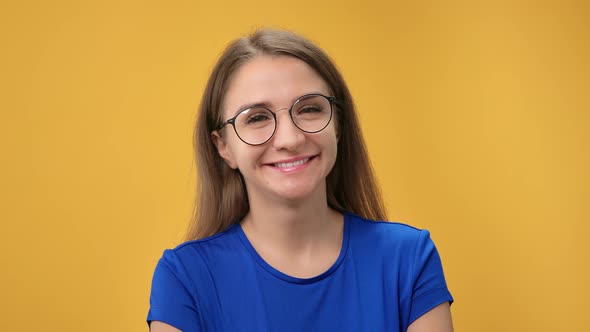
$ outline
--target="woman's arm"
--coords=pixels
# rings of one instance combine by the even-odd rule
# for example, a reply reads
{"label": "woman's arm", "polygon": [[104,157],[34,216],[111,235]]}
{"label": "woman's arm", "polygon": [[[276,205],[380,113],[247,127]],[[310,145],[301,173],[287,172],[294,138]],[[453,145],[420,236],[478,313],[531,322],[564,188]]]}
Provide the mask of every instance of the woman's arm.
{"label": "woman's arm", "polygon": [[182,331],[168,324],[158,321],[152,321],[150,325],[150,332],[182,332]]}
{"label": "woman's arm", "polygon": [[453,328],[451,315],[449,301],[439,305],[417,319],[408,327],[407,332],[453,332]]}

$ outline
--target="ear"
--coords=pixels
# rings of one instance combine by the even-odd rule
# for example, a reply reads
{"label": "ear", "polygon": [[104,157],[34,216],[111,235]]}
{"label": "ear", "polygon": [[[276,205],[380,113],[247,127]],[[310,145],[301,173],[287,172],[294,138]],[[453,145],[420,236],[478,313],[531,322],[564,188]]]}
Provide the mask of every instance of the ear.
{"label": "ear", "polygon": [[233,169],[237,169],[237,165],[234,158],[232,153],[223,137],[222,138],[218,131],[213,131],[211,134],[211,138],[220,156],[226,163],[229,167]]}

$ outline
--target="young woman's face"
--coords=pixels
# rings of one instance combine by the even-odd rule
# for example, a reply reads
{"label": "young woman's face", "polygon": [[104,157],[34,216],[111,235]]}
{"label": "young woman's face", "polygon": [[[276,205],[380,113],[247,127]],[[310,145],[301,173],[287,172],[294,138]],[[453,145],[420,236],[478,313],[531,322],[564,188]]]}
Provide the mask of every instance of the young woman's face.
{"label": "young woman's face", "polygon": [[226,125],[220,134],[214,133],[214,140],[220,154],[230,167],[239,169],[244,179],[250,200],[264,200],[268,201],[285,200],[326,199],[326,178],[334,165],[337,153],[336,111],[332,111],[332,119],[326,128],[316,133],[306,133],[296,127],[290,117],[288,109],[300,96],[316,93],[331,97],[331,92],[324,80],[306,63],[296,58],[285,56],[269,56],[263,55],[250,60],[238,69],[230,82],[223,104],[223,122],[234,117],[238,112],[251,105],[260,104],[275,112],[277,121],[275,134],[266,143],[255,146],[249,145],[240,140],[231,125]]}

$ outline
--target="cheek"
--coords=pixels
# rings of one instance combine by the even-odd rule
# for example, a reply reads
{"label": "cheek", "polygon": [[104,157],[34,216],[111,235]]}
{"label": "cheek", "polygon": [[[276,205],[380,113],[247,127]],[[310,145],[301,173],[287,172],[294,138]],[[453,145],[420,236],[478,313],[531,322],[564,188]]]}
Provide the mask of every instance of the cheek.
{"label": "cheek", "polygon": [[333,144],[337,145],[337,144],[339,140],[339,132],[338,127],[336,122],[334,122],[330,127],[329,136],[332,143]]}
{"label": "cheek", "polygon": [[248,172],[248,170],[256,166],[260,159],[262,153],[260,147],[250,146],[240,141],[236,142],[231,147],[234,161],[240,171],[244,172]]}
{"label": "cheek", "polygon": [[225,144],[225,148],[227,152],[227,159],[226,161],[230,167],[235,169],[240,168],[242,157],[243,152],[241,148],[237,138],[232,135],[228,133],[224,138]]}
{"label": "cheek", "polygon": [[334,129],[330,130],[332,131],[325,133],[327,134],[325,138],[323,139],[324,151],[327,155],[327,156],[330,161],[330,167],[334,167],[333,166],[336,160],[337,155],[338,143],[338,139],[336,135],[336,133]]}
{"label": "cheek", "polygon": [[335,135],[337,140],[339,139],[340,133],[339,117],[337,116],[336,112],[334,112],[332,117],[330,125],[333,129],[333,131]]}

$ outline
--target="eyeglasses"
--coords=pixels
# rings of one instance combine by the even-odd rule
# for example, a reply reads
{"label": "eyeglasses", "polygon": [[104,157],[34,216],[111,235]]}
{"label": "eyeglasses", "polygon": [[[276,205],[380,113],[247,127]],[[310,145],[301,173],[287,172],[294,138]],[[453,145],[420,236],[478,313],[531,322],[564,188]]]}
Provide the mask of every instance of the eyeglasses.
{"label": "eyeglasses", "polygon": [[[221,129],[227,125],[231,124],[240,140],[249,145],[260,145],[265,143],[271,139],[276,131],[277,123],[276,113],[263,106],[254,106],[240,111],[237,115],[229,119],[220,125],[217,130]],[[321,131],[327,127],[331,120],[332,116],[332,104],[336,101],[336,97],[326,96],[319,94],[309,94],[298,98],[288,110],[291,119],[294,125],[303,132],[310,133],[316,133]]]}

